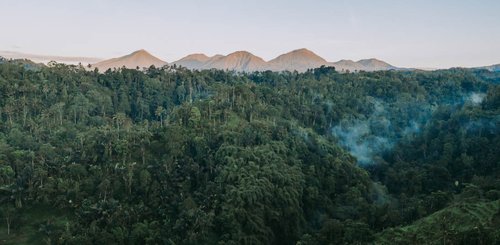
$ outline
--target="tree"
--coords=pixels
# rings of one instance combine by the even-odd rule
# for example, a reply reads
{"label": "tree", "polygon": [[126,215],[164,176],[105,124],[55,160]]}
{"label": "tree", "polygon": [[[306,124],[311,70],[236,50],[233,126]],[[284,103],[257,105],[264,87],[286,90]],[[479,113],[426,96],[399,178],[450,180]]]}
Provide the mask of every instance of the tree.
{"label": "tree", "polygon": [[160,120],[160,124],[162,128],[163,126],[163,117],[166,113],[166,111],[163,106],[158,106],[156,110],[155,109],[155,114]]}
{"label": "tree", "polygon": [[7,229],[7,235],[10,235],[13,224],[17,219],[18,217],[18,212],[15,208],[10,205],[7,204],[6,206],[5,204],[0,207],[0,214],[3,218],[5,221],[5,222]]}

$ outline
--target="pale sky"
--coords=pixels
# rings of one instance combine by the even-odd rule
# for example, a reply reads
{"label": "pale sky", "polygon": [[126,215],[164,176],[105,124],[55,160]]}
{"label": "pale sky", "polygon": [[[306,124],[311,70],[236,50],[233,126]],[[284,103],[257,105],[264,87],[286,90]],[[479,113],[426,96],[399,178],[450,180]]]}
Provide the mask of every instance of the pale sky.
{"label": "pale sky", "polygon": [[329,61],[348,59],[378,58],[400,67],[430,67],[443,68],[455,66],[480,66],[500,63],[500,0],[274,0],[175,0],[88,0],[84,1],[64,0],[0,0],[0,49],[28,53],[65,56],[85,56],[107,58],[121,56],[139,49],[146,49],[159,58],[171,62],[191,53],[226,54],[239,50],[246,50],[267,60],[289,51],[300,48],[308,48]]}

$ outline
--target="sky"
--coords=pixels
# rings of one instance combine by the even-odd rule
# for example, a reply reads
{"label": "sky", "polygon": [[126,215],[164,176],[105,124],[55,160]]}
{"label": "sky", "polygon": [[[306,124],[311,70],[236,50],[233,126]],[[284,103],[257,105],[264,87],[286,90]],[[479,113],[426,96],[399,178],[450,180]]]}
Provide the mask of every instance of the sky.
{"label": "sky", "polygon": [[240,50],[246,50],[267,60],[295,49],[307,48],[331,62],[346,59],[357,60],[367,58],[378,58],[398,67],[443,68],[460,66],[469,67],[496,64],[500,63],[500,0],[492,0],[317,0],[112,0],[87,0],[83,1],[69,0],[0,0],[0,50],[49,55],[68,56],[82,56],[108,58],[125,55],[139,49],[145,49],[159,58],[171,62],[192,53],[204,53],[208,55],[225,54]]}

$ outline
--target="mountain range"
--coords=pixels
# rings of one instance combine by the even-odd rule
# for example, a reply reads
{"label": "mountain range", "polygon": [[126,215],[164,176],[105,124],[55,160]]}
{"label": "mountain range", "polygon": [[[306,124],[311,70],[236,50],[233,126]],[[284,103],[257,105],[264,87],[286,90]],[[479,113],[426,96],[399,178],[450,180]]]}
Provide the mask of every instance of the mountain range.
{"label": "mountain range", "polygon": [[[303,72],[308,69],[317,68],[323,66],[333,66],[340,71],[358,71],[363,70],[367,71],[400,69],[383,61],[375,59],[367,59],[358,61],[344,60],[336,62],[329,62],[308,49],[299,49],[281,55],[269,61],[267,61],[246,51],[238,51],[225,55],[217,55],[210,57],[202,53],[192,54],[187,56],[170,64],[195,70],[212,69],[232,70],[242,72],[263,71],[267,70],[276,71],[294,71]],[[110,68],[116,68],[125,67],[130,68],[156,66],[162,66],[169,63],[163,61],[144,50],[139,50],[128,55],[99,62],[91,66],[99,68],[100,71],[104,71]]]}
{"label": "mountain range", "polygon": [[[162,60],[143,49],[134,52],[125,56],[104,60],[99,58],[85,57],[71,57],[29,54],[9,51],[0,51],[0,55],[8,59],[28,59],[35,62],[46,63],[50,61],[56,61],[61,63],[90,65],[91,69],[96,68],[103,72],[109,69],[126,67],[131,69],[140,68],[146,68],[152,65],[159,67],[166,65],[179,66],[194,70],[214,69],[231,70],[242,72],[263,71],[267,70],[276,71],[294,71],[303,72],[308,69],[317,68],[323,66],[333,66],[339,72],[354,71],[401,70],[413,68],[400,68],[374,58],[356,61],[348,60],[342,60],[334,62],[329,62],[308,49],[302,48],[280,55],[272,60],[267,61],[246,51],[238,51],[225,55],[215,55],[210,57],[201,53],[192,54],[171,63]],[[473,69],[486,69],[492,71],[500,71],[500,64],[488,66],[476,67]]]}
{"label": "mountain range", "polygon": [[308,69],[317,68],[323,66],[333,66],[339,71],[358,71],[363,70],[368,71],[383,70],[400,69],[383,61],[375,59],[367,59],[358,61],[344,60],[336,62],[329,62],[308,49],[302,48],[281,55],[267,62],[261,58],[246,51],[239,51],[231,53],[226,56],[220,55],[209,57],[203,54],[192,54],[172,63],[176,65],[185,67],[189,69],[195,69],[199,70],[212,68],[219,69],[241,71],[249,72],[254,71],[262,71],[266,70],[277,71],[294,71],[303,72]]}

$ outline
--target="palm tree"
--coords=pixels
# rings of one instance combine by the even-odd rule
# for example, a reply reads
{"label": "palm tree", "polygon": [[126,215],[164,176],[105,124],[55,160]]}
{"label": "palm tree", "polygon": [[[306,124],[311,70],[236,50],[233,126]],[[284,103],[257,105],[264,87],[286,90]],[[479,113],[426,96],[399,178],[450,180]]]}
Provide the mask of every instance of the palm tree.
{"label": "palm tree", "polygon": [[158,106],[158,107],[155,112],[155,115],[160,118],[160,124],[162,128],[163,126],[163,116],[166,112],[165,108],[162,106]]}

